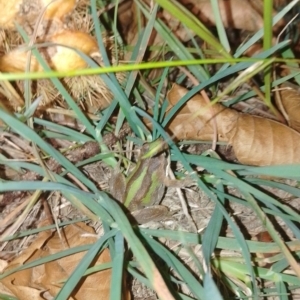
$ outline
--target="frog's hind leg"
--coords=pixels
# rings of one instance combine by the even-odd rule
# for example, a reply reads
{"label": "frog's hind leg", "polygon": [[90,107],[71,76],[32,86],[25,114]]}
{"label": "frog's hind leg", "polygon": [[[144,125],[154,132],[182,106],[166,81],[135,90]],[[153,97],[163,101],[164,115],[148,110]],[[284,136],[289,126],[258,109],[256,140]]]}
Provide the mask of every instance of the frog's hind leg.
{"label": "frog's hind leg", "polygon": [[166,218],[166,217],[169,213],[169,211],[167,207],[160,205],[152,205],[154,206],[147,207],[140,210],[135,211],[131,213],[131,214],[137,222],[137,223],[142,224],[149,223],[147,222],[153,221],[157,221],[155,222],[161,221]]}

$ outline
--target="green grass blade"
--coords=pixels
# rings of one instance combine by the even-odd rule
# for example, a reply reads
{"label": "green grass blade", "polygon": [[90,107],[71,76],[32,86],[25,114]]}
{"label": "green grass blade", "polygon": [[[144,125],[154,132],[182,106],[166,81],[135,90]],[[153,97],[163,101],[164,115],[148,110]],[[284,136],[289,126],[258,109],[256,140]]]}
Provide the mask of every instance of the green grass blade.
{"label": "green grass blade", "polygon": [[184,24],[202,39],[211,46],[221,55],[226,58],[231,58],[231,56],[211,33],[197,18],[182,5],[178,2],[167,0],[156,0],[156,2],[162,6],[166,10],[171,13],[174,17]]}
{"label": "green grass blade", "polygon": [[[159,243],[156,241],[152,239],[147,235],[143,235],[143,236],[147,241],[152,250],[166,262],[170,268],[173,268],[189,286],[192,292],[197,299],[204,299],[204,291],[202,286],[201,285],[188,269],[180,262],[180,260],[167,249]],[[184,236],[181,237],[184,239]]]}
{"label": "green grass blade", "polygon": [[[268,1],[264,1],[264,10],[263,14],[264,20],[264,30],[263,45],[263,49],[266,50],[272,48],[272,37],[273,39],[272,22],[273,2],[274,1],[270,0]],[[271,99],[271,69],[272,71],[271,65],[264,70],[265,93],[265,101],[268,106],[272,108]]]}
{"label": "green grass blade", "polygon": [[113,259],[113,264],[111,280],[110,287],[110,299],[122,299],[123,276],[124,257],[125,251],[124,242],[124,238],[121,232],[117,232],[116,236],[115,237],[115,253]]}
{"label": "green grass blade", "polygon": [[[264,29],[262,28],[251,38],[243,45],[238,49],[234,55],[234,57],[240,57],[246,50],[263,37],[264,33]],[[293,0],[276,14],[273,19],[273,23],[272,24],[274,25],[284,17],[299,1],[300,0]],[[270,2],[268,1],[263,1],[266,2]]]}
{"label": "green grass blade", "polygon": [[224,49],[229,53],[230,53],[230,45],[227,36],[222,20],[219,8],[219,2],[216,0],[211,0],[212,9],[214,16],[215,21],[216,19],[216,26],[218,34],[219,39]]}
{"label": "green grass blade", "polygon": [[[160,20],[156,20],[154,26],[159,34],[172,50],[182,61],[192,60],[195,58],[187,50],[185,46],[181,43],[165,24]],[[198,65],[200,64],[195,63],[195,64],[188,66],[189,70],[198,78],[202,81],[206,81],[208,78],[208,74],[206,70]],[[151,15],[142,3],[138,1],[137,4],[145,16],[149,19],[151,18]],[[149,65],[152,68],[157,68],[158,62],[154,63],[154,62]]]}
{"label": "green grass blade", "polygon": [[62,164],[62,166],[72,173],[78,178],[81,178],[81,181],[92,190],[95,191],[97,190],[96,186],[77,168],[58,151],[46,142],[39,136],[37,135],[35,131],[30,128],[26,126],[16,118],[6,113],[0,109],[0,118],[17,133],[21,136],[25,138],[30,141],[32,141],[45,151],[49,156],[54,158]]}
{"label": "green grass blade", "polygon": [[[223,222],[223,214],[218,205],[217,204],[211,216],[203,236],[203,244],[202,248],[203,256],[205,260],[206,264],[206,266],[210,266],[210,262],[211,256],[214,250],[217,243],[222,226]],[[221,194],[218,198],[222,206],[225,204],[225,199]],[[217,182],[217,186],[222,192],[223,190],[223,185],[219,182],[218,184]]]}
{"label": "green grass blade", "polygon": [[223,298],[220,293],[211,275],[212,274],[207,273],[204,278],[204,295],[205,293],[204,299],[211,299],[218,300],[222,300]]}
{"label": "green grass blade", "polygon": [[168,299],[163,296],[169,294],[168,289],[161,275],[157,270],[150,256],[146,250],[142,243],[137,237],[127,218],[124,213],[121,209],[118,204],[113,201],[106,195],[99,193],[99,197],[98,199],[99,203],[103,205],[110,212],[113,217],[117,222],[119,228],[122,233],[127,241],[133,253],[139,262],[143,271],[150,281],[152,286],[160,297],[161,294],[162,299]]}

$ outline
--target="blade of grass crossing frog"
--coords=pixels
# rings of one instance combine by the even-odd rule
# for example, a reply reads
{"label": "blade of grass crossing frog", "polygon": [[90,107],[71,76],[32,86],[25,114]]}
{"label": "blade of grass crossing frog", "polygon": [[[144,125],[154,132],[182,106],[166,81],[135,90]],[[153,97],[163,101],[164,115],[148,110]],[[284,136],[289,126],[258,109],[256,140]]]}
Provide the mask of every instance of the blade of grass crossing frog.
{"label": "blade of grass crossing frog", "polygon": [[128,243],[129,246],[136,257],[142,268],[144,272],[149,279],[153,287],[161,299],[173,299],[173,297],[170,293],[162,277],[150,256],[146,250],[143,244],[136,235],[134,230],[129,221],[125,215],[123,211],[116,202],[110,200],[108,196],[104,194],[98,198],[98,202],[103,205],[112,216],[115,220],[118,225],[118,227],[123,234]]}
{"label": "blade of grass crossing frog", "polygon": [[[169,136],[159,124],[151,117],[148,114],[137,107],[132,108],[135,109],[141,116],[146,118],[153,122],[153,127],[155,127],[160,135],[164,138],[164,140],[168,142],[176,156],[174,156],[174,160],[180,160],[183,164],[184,168],[191,174],[193,174],[193,170],[190,166],[185,157],[178,148]],[[211,197],[215,197],[206,186],[198,177],[198,183],[203,190]]]}
{"label": "blade of grass crossing frog", "polygon": [[[138,175],[132,183],[130,189],[127,194],[126,197],[126,201],[124,202],[124,206],[127,207],[131,204],[133,200],[136,195],[140,189],[143,184],[144,178],[146,177],[147,173],[147,168],[144,168]],[[128,178],[128,180],[132,179],[130,175]],[[135,176],[134,172],[132,175],[133,176]],[[148,200],[147,198],[146,200]]]}
{"label": "blade of grass crossing frog", "polygon": [[[153,126],[157,128],[158,131],[162,136],[170,145],[175,155],[174,160],[180,160],[182,163],[185,169],[191,174],[193,173],[193,169],[190,166],[185,158],[185,157],[174,143],[165,132],[158,123],[154,120],[147,114],[143,111],[138,108],[135,108],[138,113],[144,117],[149,118],[147,119],[153,120]],[[211,191],[202,180],[200,180],[197,176],[197,182],[200,188],[211,198],[216,202],[218,201],[214,194]],[[192,162],[190,163],[195,163],[193,162]]]}
{"label": "blade of grass crossing frog", "polygon": [[167,148],[162,138],[159,138],[154,141],[150,143],[149,151],[148,151],[140,158],[145,159],[150,158],[158,154]]}

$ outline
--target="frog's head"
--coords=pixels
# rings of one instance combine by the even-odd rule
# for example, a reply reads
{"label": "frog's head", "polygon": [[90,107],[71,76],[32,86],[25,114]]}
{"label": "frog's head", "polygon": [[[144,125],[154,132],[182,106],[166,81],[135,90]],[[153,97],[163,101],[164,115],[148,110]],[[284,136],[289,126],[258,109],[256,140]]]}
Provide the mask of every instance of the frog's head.
{"label": "frog's head", "polygon": [[147,143],[143,144],[141,151],[141,158],[144,159],[150,158],[155,156],[164,151],[168,149],[168,145],[167,144],[162,138],[159,138],[154,141],[149,143]]}

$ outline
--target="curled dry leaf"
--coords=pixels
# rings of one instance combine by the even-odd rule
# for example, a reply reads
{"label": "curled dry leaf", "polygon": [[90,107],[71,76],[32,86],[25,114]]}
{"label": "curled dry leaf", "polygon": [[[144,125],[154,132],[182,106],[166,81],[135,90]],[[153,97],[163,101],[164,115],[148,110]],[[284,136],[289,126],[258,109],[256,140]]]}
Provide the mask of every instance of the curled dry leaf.
{"label": "curled dry leaf", "polygon": [[294,129],[299,132],[300,132],[300,97],[299,89],[293,88],[289,87],[289,88],[281,90],[280,93],[280,99],[276,99],[277,105],[279,108],[280,106],[279,101],[280,101],[283,108],[288,116],[289,120],[289,125]]}
{"label": "curled dry leaf", "polygon": [[[200,95],[196,95],[190,99],[167,126],[167,130],[178,139],[212,140],[213,136],[213,130],[212,119],[215,119],[217,126],[218,139],[226,142],[232,146],[236,156],[240,163],[244,164],[260,166],[290,164],[300,163],[300,134],[294,130],[282,124],[272,120],[250,115],[239,113],[232,109],[226,108],[220,104],[213,105],[210,111],[206,103]],[[176,104],[188,90],[175,84],[167,95],[170,104],[170,108]]]}
{"label": "curled dry leaf", "polygon": [[[85,254],[85,252],[80,252],[39,266],[14,273],[3,279],[2,284],[17,297],[21,300],[38,299],[46,299],[41,296],[46,291],[53,297],[58,293],[62,286],[62,283],[68,278]],[[75,225],[70,225],[62,229],[61,236],[63,237],[62,241],[57,233],[45,232],[41,233],[37,239],[22,254],[9,264],[9,266],[5,271],[24,264],[49,255],[60,252],[66,249],[93,243],[96,241],[93,230],[82,222]],[[107,269],[84,277],[79,283],[69,299],[85,300],[86,299],[101,299],[99,300],[109,299],[110,290],[111,270]],[[91,265],[92,266],[110,262],[110,256],[107,248]]]}
{"label": "curled dry leaf", "polygon": [[[238,112],[228,109],[222,105],[218,104],[211,106],[209,106],[201,95],[197,94],[188,101],[177,113],[168,125],[168,130],[178,139],[191,139],[212,141],[214,134],[214,128],[212,119],[217,117],[217,121],[227,125],[219,128],[217,137],[219,141],[228,141],[228,131],[230,131],[232,127],[232,123],[235,122]],[[178,85],[174,84],[172,88],[168,93],[167,97],[170,104],[168,111],[188,92],[188,90]],[[198,115],[195,115],[196,111]]]}

